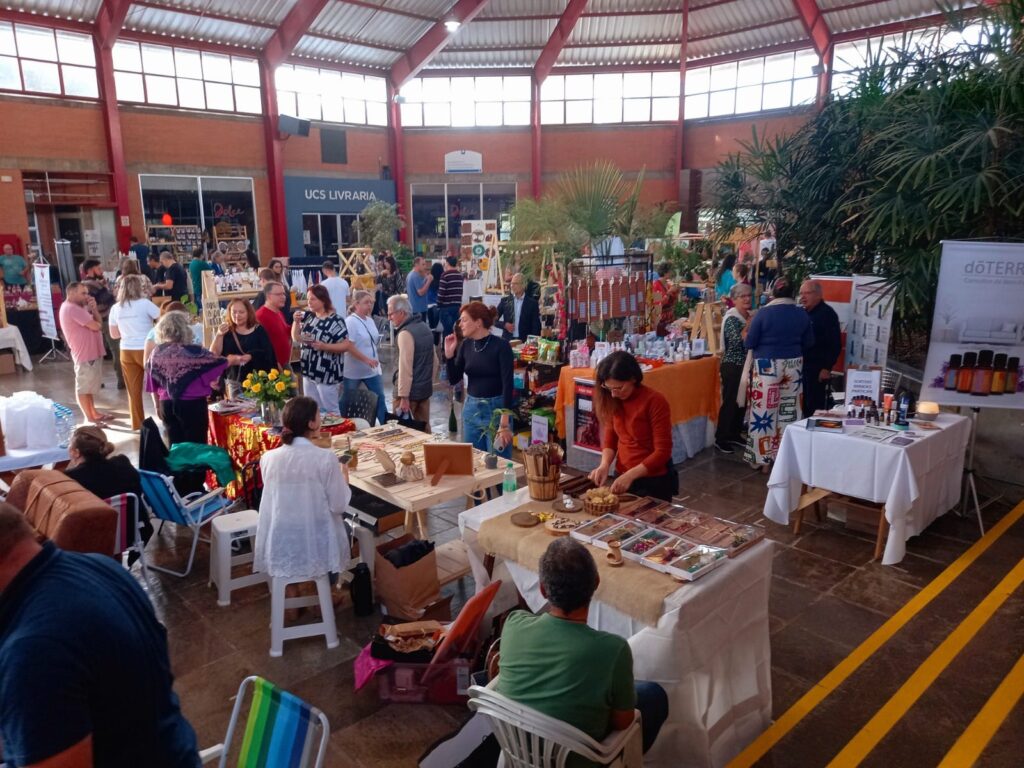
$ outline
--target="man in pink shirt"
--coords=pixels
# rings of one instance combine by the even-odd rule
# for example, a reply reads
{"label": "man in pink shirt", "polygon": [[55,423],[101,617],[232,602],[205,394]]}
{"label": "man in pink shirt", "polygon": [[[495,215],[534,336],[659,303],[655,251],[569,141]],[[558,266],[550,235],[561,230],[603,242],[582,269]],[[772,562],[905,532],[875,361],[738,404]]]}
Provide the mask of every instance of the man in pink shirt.
{"label": "man in pink shirt", "polygon": [[67,286],[66,299],[59,309],[59,323],[70,350],[74,364],[77,401],[86,419],[92,422],[98,422],[114,418],[109,414],[102,413],[95,408],[94,397],[102,385],[102,362],[105,351],[101,329],[101,320],[95,301],[90,295],[87,285],[74,281]]}

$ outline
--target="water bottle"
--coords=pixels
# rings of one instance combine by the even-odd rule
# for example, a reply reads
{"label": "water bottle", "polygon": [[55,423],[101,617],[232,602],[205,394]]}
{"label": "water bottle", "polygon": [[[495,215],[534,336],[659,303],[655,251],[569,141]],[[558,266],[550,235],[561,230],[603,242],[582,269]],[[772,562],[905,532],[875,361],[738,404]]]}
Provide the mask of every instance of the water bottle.
{"label": "water bottle", "polygon": [[53,407],[57,437],[59,447],[64,448],[69,446],[75,427],[75,420],[73,412],[67,407],[61,404],[54,402]]}
{"label": "water bottle", "polygon": [[683,359],[687,361],[691,359],[691,346],[688,338],[684,341],[683,350]]}
{"label": "water bottle", "polygon": [[502,490],[503,494],[514,493],[518,488],[518,484],[515,471],[512,462],[508,462],[503,476]]}
{"label": "water bottle", "polygon": [[906,422],[909,408],[909,396],[905,390],[900,396],[898,403],[899,416],[900,420]]}

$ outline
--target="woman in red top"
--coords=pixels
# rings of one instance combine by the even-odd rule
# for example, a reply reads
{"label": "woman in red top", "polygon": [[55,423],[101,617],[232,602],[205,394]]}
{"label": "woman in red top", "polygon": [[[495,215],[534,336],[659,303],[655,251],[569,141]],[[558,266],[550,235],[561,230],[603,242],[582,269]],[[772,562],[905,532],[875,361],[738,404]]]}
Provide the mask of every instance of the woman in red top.
{"label": "woman in red top", "polygon": [[672,273],[671,265],[667,263],[661,263],[657,269],[658,277],[652,282],[652,302],[659,310],[656,326],[657,336],[666,336],[668,332],[668,325],[674,321],[675,317],[674,309],[679,293],[679,289],[671,286],[670,281]]}
{"label": "woman in red top", "polygon": [[611,490],[616,493],[630,493],[670,500],[678,491],[678,477],[671,464],[672,442],[670,409],[665,396],[642,384],[643,373],[635,358],[627,352],[619,351],[611,354],[601,361],[596,370],[595,407],[602,430],[602,463],[590,475],[591,481],[600,486],[606,481],[613,461],[616,465],[616,476],[611,485]]}

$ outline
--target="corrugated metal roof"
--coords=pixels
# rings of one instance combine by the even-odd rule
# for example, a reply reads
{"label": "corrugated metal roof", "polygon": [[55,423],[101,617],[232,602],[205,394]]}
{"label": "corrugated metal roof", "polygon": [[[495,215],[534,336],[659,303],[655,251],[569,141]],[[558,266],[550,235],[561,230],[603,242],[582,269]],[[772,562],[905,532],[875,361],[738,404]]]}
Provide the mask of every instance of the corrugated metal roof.
{"label": "corrugated metal roof", "polygon": [[609,48],[581,48],[563,49],[557,64],[566,66],[591,65],[625,66],[630,65],[652,65],[677,63],[679,59],[679,43],[658,45],[646,45],[640,44],[629,46]]}
{"label": "corrugated metal roof", "polygon": [[609,13],[621,12],[621,13],[654,11],[679,12],[682,6],[681,0],[633,0],[627,3],[620,0],[589,0],[585,9],[584,13]]}
{"label": "corrugated metal roof", "polygon": [[701,38],[747,28],[760,24],[794,18],[797,14],[792,0],[759,0],[755,3],[741,2],[732,2],[693,10],[690,14],[689,27],[690,38]]}
{"label": "corrugated metal roof", "polygon": [[688,44],[688,60],[725,54],[749,51],[756,56],[756,49],[799,41],[808,41],[806,32],[801,22],[795,21],[717,37]]}
{"label": "corrugated metal roof", "polygon": [[[869,28],[887,23],[907,20],[944,12],[943,4],[934,0],[885,0],[869,5],[850,7],[842,10],[826,11],[825,19],[833,33]],[[844,4],[833,1],[822,5],[833,7]]]}
{"label": "corrugated metal roof", "polygon": [[348,63],[363,66],[382,68],[389,68],[399,58],[401,54],[383,49],[343,43],[310,36],[302,36],[293,53],[299,57],[339,63]]}
{"label": "corrugated metal roof", "polygon": [[457,0],[369,0],[385,8],[391,8],[424,16],[428,16],[439,19],[445,14],[456,4]]}
{"label": "corrugated metal roof", "polygon": [[483,47],[487,48],[519,46],[542,48],[547,42],[557,22],[555,19],[541,19],[539,20],[523,20],[482,24],[471,23],[460,29],[456,35],[444,50],[466,50]]}
{"label": "corrugated metal roof", "polygon": [[151,3],[200,15],[209,13],[236,18],[240,20],[278,26],[298,0],[247,0],[243,3],[236,0],[149,0]]}
{"label": "corrugated metal roof", "polygon": [[368,43],[378,43],[391,48],[408,49],[431,27],[431,23],[364,7],[336,2],[326,7],[309,29],[310,34],[319,34],[341,36],[347,38],[357,38]]}
{"label": "corrugated metal roof", "polygon": [[3,2],[3,7],[35,14],[42,14],[75,21],[88,22],[94,21],[103,0],[19,0],[15,3]]}
{"label": "corrugated metal roof", "polygon": [[569,43],[628,42],[645,43],[655,41],[678,40],[682,29],[682,15],[678,13],[668,14],[633,16],[605,16],[583,17],[577,23],[569,39]]}
{"label": "corrugated metal roof", "polygon": [[257,50],[262,49],[273,34],[273,29],[255,26],[241,22],[231,22],[146,6],[132,5],[125,19],[124,29],[128,30],[165,35],[171,38],[235,45]]}
{"label": "corrugated metal roof", "polygon": [[522,50],[487,52],[472,52],[453,50],[445,48],[431,60],[431,65],[426,71],[432,69],[528,67],[532,68],[536,61],[538,54],[538,50]]}
{"label": "corrugated metal roof", "polygon": [[493,17],[505,17],[530,15],[535,16],[543,15],[560,16],[567,6],[567,0],[491,0],[476,19],[485,19]]}

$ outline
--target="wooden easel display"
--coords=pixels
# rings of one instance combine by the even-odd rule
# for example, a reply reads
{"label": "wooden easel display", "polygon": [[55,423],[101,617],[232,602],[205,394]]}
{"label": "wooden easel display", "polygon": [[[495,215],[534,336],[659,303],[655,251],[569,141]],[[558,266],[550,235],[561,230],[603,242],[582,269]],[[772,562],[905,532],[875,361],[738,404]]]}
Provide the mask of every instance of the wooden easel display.
{"label": "wooden easel display", "polygon": [[719,333],[723,320],[722,304],[718,302],[707,303],[702,301],[697,304],[694,315],[690,322],[691,334],[692,339],[704,338],[706,342],[707,351],[715,355],[719,350]]}
{"label": "wooden easel display", "polygon": [[356,268],[360,263],[365,269],[367,274],[373,274],[373,252],[371,248],[363,247],[353,247],[349,248],[338,248],[337,252],[339,259],[339,266],[338,273],[340,277],[347,278],[355,277],[358,273]]}

